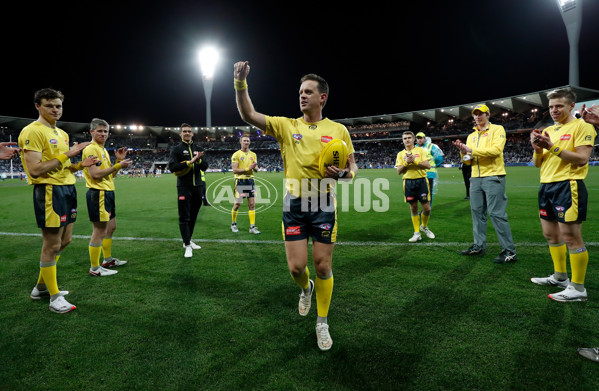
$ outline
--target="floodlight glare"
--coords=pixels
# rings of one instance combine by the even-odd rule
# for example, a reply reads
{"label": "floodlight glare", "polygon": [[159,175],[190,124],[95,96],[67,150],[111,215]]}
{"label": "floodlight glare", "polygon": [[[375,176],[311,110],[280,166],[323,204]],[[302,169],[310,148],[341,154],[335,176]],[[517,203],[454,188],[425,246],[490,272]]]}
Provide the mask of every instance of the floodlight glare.
{"label": "floodlight glare", "polygon": [[579,86],[578,63],[578,48],[582,19],[582,0],[557,0],[558,5],[566,28],[570,49],[569,57],[569,84],[575,86]]}
{"label": "floodlight glare", "polygon": [[205,78],[210,79],[214,76],[216,65],[218,61],[218,52],[212,47],[206,47],[199,52],[199,58],[202,74]]}
{"label": "floodlight glare", "polygon": [[211,119],[211,109],[210,105],[213,83],[213,78],[219,58],[218,51],[213,47],[204,47],[199,53],[199,57],[200,65],[203,77],[202,80],[204,87],[206,102],[206,126],[208,127],[212,126]]}
{"label": "floodlight glare", "polygon": [[563,13],[564,12],[565,12],[576,7],[576,0],[558,0],[558,3]]}

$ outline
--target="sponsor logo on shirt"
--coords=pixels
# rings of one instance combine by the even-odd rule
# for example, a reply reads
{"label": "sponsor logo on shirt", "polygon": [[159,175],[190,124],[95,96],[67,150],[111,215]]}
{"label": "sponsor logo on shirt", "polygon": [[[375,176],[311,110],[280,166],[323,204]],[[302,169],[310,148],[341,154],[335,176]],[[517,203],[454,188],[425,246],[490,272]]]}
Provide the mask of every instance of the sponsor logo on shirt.
{"label": "sponsor logo on shirt", "polygon": [[50,144],[55,145],[57,144],[57,140],[56,139],[52,139],[48,142],[50,142]]}
{"label": "sponsor logo on shirt", "polygon": [[567,135],[562,135],[560,138],[560,140],[562,140],[566,141],[571,139],[571,135],[569,134],[565,134]]}
{"label": "sponsor logo on shirt", "polygon": [[300,134],[293,134],[293,138],[296,140],[298,140],[298,141],[302,139],[303,136]]}
{"label": "sponsor logo on shirt", "polygon": [[321,142],[327,143],[331,141],[332,141],[333,138],[329,136],[322,136],[321,138]]}

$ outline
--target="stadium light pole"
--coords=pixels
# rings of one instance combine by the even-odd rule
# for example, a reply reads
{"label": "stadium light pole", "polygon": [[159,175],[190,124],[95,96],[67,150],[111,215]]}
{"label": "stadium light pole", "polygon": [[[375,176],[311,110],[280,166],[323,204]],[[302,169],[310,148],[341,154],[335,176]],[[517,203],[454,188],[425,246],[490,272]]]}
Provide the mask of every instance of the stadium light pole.
{"label": "stadium light pole", "polygon": [[582,0],[557,0],[558,5],[566,28],[570,49],[569,58],[569,85],[575,86],[579,86],[579,76],[578,49],[582,18]]}
{"label": "stadium light pole", "polygon": [[199,58],[202,75],[203,84],[206,102],[206,127],[212,127],[211,114],[211,98],[213,86],[213,79],[216,68],[216,65],[218,61],[218,52],[212,47],[205,47],[199,53]]}

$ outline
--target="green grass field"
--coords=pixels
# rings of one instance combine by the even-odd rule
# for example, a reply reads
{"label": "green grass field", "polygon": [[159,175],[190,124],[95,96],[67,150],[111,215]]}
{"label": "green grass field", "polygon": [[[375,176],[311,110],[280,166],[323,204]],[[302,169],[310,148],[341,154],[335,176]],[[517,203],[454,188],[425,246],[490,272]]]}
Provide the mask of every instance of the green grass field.
{"label": "green grass field", "polygon": [[[457,254],[472,242],[470,210],[459,170],[442,168],[429,226],[438,238],[411,245],[407,241],[412,235],[409,207],[402,201],[401,180],[393,170],[361,170],[355,184],[339,192],[347,211],[338,211],[339,234],[334,256],[335,285],[329,320],[334,345],[329,352],[320,352],[315,341],[316,306],[305,319],[297,314],[298,288],[288,274],[281,234],[281,174],[259,173],[259,177],[273,184],[278,196],[261,186],[261,197],[275,205],[260,204],[256,222],[262,235],[249,235],[247,215],[239,215],[239,234],[231,234],[227,203],[202,208],[193,240],[204,247],[185,260],[178,230],[175,177],[117,179],[117,228],[112,255],[129,261],[115,277],[89,278],[88,242],[92,227],[87,218],[84,184],[78,183],[79,217],[74,230],[75,237],[58,262],[59,287],[71,291],[68,300],[77,306],[76,312],[60,315],[48,311],[48,300],[32,301],[28,296],[37,279],[41,238],[32,213],[32,188],[16,180],[0,182],[0,322],[3,331],[0,340],[0,390],[553,390],[599,390],[599,366],[576,355],[577,346],[599,346],[599,272],[597,265],[599,222],[599,168],[591,167],[586,183],[590,193],[589,216],[582,229],[591,257],[586,280],[588,303],[557,303],[546,297],[557,289],[533,285],[529,277],[549,275],[553,268],[537,216],[538,170],[527,167],[508,168],[508,214],[519,257],[518,263],[501,265],[491,262],[500,249],[489,221],[487,256],[470,259]],[[377,177],[390,184],[367,200],[356,188],[364,189]],[[389,199],[387,212],[374,211],[375,202]],[[218,172],[207,176],[208,183],[216,183],[226,176]]]}

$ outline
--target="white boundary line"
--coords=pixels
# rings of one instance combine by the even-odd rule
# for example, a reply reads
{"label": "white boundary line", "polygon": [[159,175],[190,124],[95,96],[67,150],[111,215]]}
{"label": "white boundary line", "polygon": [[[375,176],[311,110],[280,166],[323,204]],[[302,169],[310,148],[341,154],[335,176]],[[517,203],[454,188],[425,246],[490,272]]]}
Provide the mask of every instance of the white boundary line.
{"label": "white boundary line", "polygon": [[[357,242],[336,242],[337,245],[348,246],[417,246],[440,247],[446,247],[463,246],[469,244],[465,242],[438,242],[440,241],[430,242],[411,243],[405,242],[387,242],[365,241],[359,241]],[[194,242],[236,244],[284,244],[283,240],[249,240],[227,239],[193,239]],[[159,241],[164,242],[181,241],[181,238],[148,238],[126,237],[120,237],[114,236],[113,238],[117,240],[130,241]],[[0,232],[0,236],[27,237],[41,237],[40,233],[26,233]],[[542,247],[547,246],[547,242],[522,242],[515,243],[516,247],[525,246],[529,246]],[[90,239],[90,236],[80,235],[73,235],[73,238],[80,239]],[[599,242],[584,242],[588,246],[598,246]],[[497,243],[489,243],[487,244],[494,247]]]}

